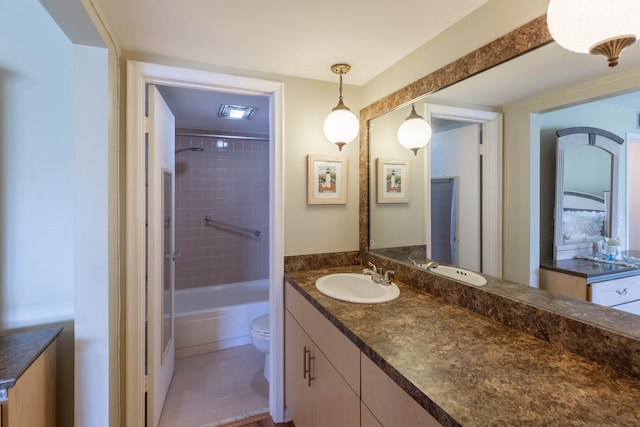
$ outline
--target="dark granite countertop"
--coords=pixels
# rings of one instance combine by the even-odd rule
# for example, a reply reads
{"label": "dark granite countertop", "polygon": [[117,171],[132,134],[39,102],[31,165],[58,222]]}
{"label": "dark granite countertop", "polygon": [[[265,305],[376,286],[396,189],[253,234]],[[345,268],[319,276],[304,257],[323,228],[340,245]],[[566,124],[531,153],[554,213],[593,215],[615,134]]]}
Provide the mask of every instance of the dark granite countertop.
{"label": "dark granite countertop", "polygon": [[338,301],[323,295],[315,289],[315,280],[322,275],[343,272],[361,272],[361,265],[287,273],[287,278],[301,294],[317,308],[370,358],[444,426],[515,426],[522,425],[545,426],[640,426],[640,381],[526,333],[442,300],[395,280],[401,291],[400,298],[384,304],[354,304]]}
{"label": "dark granite countertop", "polygon": [[15,333],[7,336],[0,337],[0,389],[12,388],[20,377],[61,332],[63,328],[48,328],[32,331]]}
{"label": "dark granite countertop", "polygon": [[[593,283],[638,275],[640,275],[640,268],[603,262],[599,262],[586,259],[572,258],[574,259],[554,260],[546,260],[541,263],[541,268],[585,278],[587,283]],[[638,251],[633,251],[635,256]]]}

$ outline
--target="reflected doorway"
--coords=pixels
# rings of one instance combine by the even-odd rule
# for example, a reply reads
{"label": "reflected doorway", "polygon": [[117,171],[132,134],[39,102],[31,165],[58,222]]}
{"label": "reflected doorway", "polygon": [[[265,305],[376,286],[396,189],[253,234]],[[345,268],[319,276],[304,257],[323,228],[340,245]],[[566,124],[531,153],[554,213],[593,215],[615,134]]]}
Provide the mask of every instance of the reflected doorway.
{"label": "reflected doorway", "polygon": [[431,254],[433,259],[437,259],[444,263],[453,265],[457,264],[456,238],[457,222],[456,199],[457,201],[457,180],[455,177],[431,178],[431,243],[432,249]]}

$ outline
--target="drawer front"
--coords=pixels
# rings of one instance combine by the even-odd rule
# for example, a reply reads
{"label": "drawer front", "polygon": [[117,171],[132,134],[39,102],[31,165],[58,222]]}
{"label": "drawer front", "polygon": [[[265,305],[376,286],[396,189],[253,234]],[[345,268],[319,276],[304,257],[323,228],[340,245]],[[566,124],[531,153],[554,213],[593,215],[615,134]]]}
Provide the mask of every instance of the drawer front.
{"label": "drawer front", "polygon": [[606,306],[612,306],[633,301],[640,299],[640,276],[634,276],[625,278],[617,279],[604,282],[591,284],[591,302]]}
{"label": "drawer front", "polygon": [[619,305],[613,307],[613,308],[633,314],[640,315],[640,300],[639,300]]}

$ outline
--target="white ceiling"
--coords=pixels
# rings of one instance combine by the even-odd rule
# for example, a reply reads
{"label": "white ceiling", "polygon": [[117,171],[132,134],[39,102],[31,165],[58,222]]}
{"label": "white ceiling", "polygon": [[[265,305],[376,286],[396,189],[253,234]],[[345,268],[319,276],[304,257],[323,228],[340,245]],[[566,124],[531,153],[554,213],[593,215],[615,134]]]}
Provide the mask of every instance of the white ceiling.
{"label": "white ceiling", "polygon": [[[329,68],[333,63],[346,62],[353,68],[345,78],[345,83],[361,86],[488,0],[394,0],[365,0],[313,2],[309,0],[249,0],[238,2],[215,0],[96,0],[116,38],[124,50],[159,55],[176,59],[214,64],[220,66],[338,82]],[[569,52],[552,43],[436,93],[431,96],[439,101],[499,107],[549,91],[602,77],[640,68],[640,42],[625,50],[617,67],[609,68],[603,58]],[[161,92],[176,115],[177,127],[253,132],[268,132],[268,100],[263,97],[252,97],[164,87]],[[216,119],[216,113],[221,103],[236,103],[258,106],[258,111],[250,123]]]}
{"label": "white ceiling", "polygon": [[237,68],[322,80],[336,81],[336,76],[329,70],[332,64],[346,62],[353,67],[344,82],[361,86],[483,4],[488,0],[324,0],[320,1],[300,0],[95,0],[123,50],[155,54],[167,57]]}

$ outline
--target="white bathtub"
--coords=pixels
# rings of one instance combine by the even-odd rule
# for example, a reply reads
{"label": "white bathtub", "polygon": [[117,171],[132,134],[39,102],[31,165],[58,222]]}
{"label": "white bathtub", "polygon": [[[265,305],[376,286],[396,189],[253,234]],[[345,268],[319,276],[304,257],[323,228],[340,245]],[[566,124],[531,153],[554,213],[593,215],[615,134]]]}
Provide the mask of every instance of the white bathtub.
{"label": "white bathtub", "polygon": [[249,332],[249,327],[252,320],[259,316],[269,313],[269,280],[264,280],[209,286],[175,291],[175,336],[176,358],[187,357],[251,343]]}

